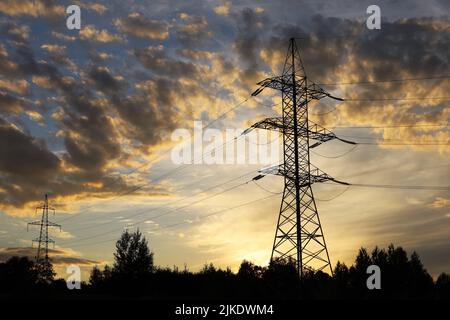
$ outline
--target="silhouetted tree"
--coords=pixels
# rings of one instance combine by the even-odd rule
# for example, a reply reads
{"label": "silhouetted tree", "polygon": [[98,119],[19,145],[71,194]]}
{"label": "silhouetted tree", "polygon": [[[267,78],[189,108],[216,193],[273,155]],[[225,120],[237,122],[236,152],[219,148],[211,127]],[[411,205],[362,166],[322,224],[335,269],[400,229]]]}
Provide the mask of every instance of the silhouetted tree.
{"label": "silhouetted tree", "polygon": [[43,260],[41,262],[37,263],[34,264],[35,271],[37,272],[38,278],[38,283],[46,285],[51,284],[54,280],[55,275],[56,277],[56,273],[54,272],[52,263],[48,260],[47,261]]}
{"label": "silhouetted tree", "polygon": [[150,250],[146,239],[142,235],[139,230],[133,233],[124,232],[116,244],[116,251],[114,255],[115,260],[113,268],[113,272],[134,278],[151,274],[153,270],[153,254]]}
{"label": "silhouetted tree", "polygon": [[38,281],[38,274],[33,261],[30,260],[26,257],[13,257],[4,263],[0,263],[0,291],[2,292],[19,293],[23,294],[35,288]]}
{"label": "silhouetted tree", "polygon": [[424,267],[417,253],[413,252],[408,263],[409,266],[407,282],[408,288],[407,287],[408,296],[411,298],[431,298],[432,291],[433,287],[433,280]]}
{"label": "silhouetted tree", "polygon": [[262,279],[267,269],[254,264],[248,261],[244,260],[241,264],[236,276],[239,295],[242,297],[258,297],[262,296],[266,293],[263,286]]}
{"label": "silhouetted tree", "polygon": [[237,274],[237,277],[243,280],[252,280],[261,279],[265,270],[265,269],[252,263],[248,261],[244,260],[241,264]]}
{"label": "silhouetted tree", "polygon": [[450,299],[450,275],[445,273],[441,273],[443,274],[440,274],[436,281],[436,295],[438,299]]}
{"label": "silhouetted tree", "polygon": [[98,287],[102,286],[104,282],[103,272],[96,266],[94,266],[90,274],[89,283],[91,286]]}
{"label": "silhouetted tree", "polygon": [[116,243],[116,251],[114,254],[114,259],[115,259],[112,271],[112,278],[120,288],[124,288],[134,290],[134,292],[126,292],[130,294],[139,293],[147,284],[154,269],[153,260],[153,254],[149,249],[147,241],[139,230],[133,233],[126,231],[122,234],[120,238]]}
{"label": "silhouetted tree", "polygon": [[338,261],[334,270],[335,290],[335,296],[341,299],[348,297],[349,292],[350,288],[350,273],[348,268],[345,264]]}
{"label": "silhouetted tree", "polygon": [[282,259],[276,258],[270,262],[269,266],[264,274],[263,278],[266,283],[271,294],[276,297],[293,298],[299,295],[299,290],[300,286],[298,273],[296,267],[295,261],[291,259]]}
{"label": "silhouetted tree", "polygon": [[366,284],[367,276],[367,267],[372,264],[370,256],[365,248],[360,248],[356,257],[354,265],[350,267],[349,271],[350,277],[350,284],[352,289],[352,293],[353,298],[365,298],[368,293]]}

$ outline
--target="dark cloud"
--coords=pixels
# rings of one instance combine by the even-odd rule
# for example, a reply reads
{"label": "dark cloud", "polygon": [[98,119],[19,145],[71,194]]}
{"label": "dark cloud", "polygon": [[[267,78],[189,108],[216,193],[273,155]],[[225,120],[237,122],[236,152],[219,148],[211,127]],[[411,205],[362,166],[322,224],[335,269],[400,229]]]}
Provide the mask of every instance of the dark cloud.
{"label": "dark cloud", "polygon": [[8,93],[0,91],[0,113],[9,114],[18,114],[22,112],[26,109],[29,104],[21,98],[18,98]]}
{"label": "dark cloud", "polygon": [[98,89],[104,92],[112,93],[116,92],[121,89],[122,85],[120,81],[113,77],[107,67],[92,66],[88,72],[88,77],[92,80],[96,87]]}
{"label": "dark cloud", "polygon": [[[51,83],[56,86],[55,90],[60,94],[64,102],[62,112],[60,116],[60,123],[67,153],[64,155],[64,159],[70,163],[83,170],[90,171],[101,171],[108,162],[121,156],[121,150],[120,145],[117,141],[118,137],[111,118],[107,114],[106,110],[98,102],[92,94],[89,87],[84,86],[80,86],[78,82],[73,79],[64,78],[56,68],[50,65],[45,65],[39,72],[50,78]],[[97,73],[96,76],[101,77],[102,73]]]}
{"label": "dark cloud", "polygon": [[[75,78],[67,76],[67,72],[51,62],[36,59],[33,50],[25,39],[23,42],[14,42],[10,54],[1,53],[0,59],[6,56],[17,64],[15,74],[2,74],[8,78],[13,78],[17,75],[27,78],[36,77],[43,77],[50,85],[49,90],[58,96],[60,108],[56,124],[66,147],[59,159],[44,146],[37,146],[37,141],[30,136],[24,134],[11,124],[2,119],[2,150],[9,150],[9,153],[2,153],[2,177],[1,188],[8,192],[1,193],[3,205],[21,206],[30,201],[35,201],[41,199],[43,193],[52,190],[55,196],[76,194],[83,190],[91,190],[92,194],[128,190],[123,178],[115,179],[112,187],[111,180],[103,168],[110,162],[123,156],[120,145],[117,141],[118,137],[111,119],[107,114],[105,107],[101,105],[91,91],[91,87],[87,85],[81,85]],[[2,111],[19,112],[24,107],[19,104],[22,100],[6,93],[0,94],[0,104]],[[45,49],[52,54],[57,53],[62,63],[66,59],[63,51],[49,44]],[[86,186],[88,182],[104,183],[105,187],[100,189]],[[74,166],[77,170],[65,171],[68,165]],[[68,164],[63,166],[59,165],[61,160]],[[58,164],[52,163],[48,161],[52,159]],[[29,167],[29,172],[23,171]]]}
{"label": "dark cloud", "polygon": [[256,12],[254,9],[246,8],[234,15],[237,25],[238,30],[234,44],[242,69],[240,73],[242,81],[250,91],[251,86],[257,81],[257,74],[265,69],[265,64],[261,61],[260,50],[266,45],[263,40],[268,28],[270,24],[270,19],[266,14]]}
{"label": "dark cloud", "polygon": [[12,61],[8,58],[8,53],[4,45],[0,43],[0,73],[3,74],[8,74],[10,75],[17,71],[18,67],[17,64]]}
{"label": "dark cloud", "polygon": [[24,25],[20,25],[16,24],[8,19],[6,19],[1,22],[0,23],[1,29],[0,34],[3,36],[8,38],[10,42],[19,43],[24,43],[28,40],[29,36],[29,32],[30,30],[28,26]]}
{"label": "dark cloud", "polygon": [[11,125],[4,120],[0,118],[0,145],[2,151],[0,161],[0,171],[13,175],[19,175],[31,180],[35,177],[41,178],[58,170],[59,164],[59,159],[51,152],[47,149],[44,143],[20,131],[15,127]]}
{"label": "dark cloud", "polygon": [[[79,257],[72,256],[67,252],[63,250],[57,249],[49,249],[49,253],[50,259],[53,265],[66,265],[73,264],[87,266],[91,266],[99,264],[99,262]],[[4,262],[11,258],[16,256],[21,257],[27,257],[34,261],[36,253],[36,248],[26,247],[7,247],[5,248],[0,248],[0,262]]]}
{"label": "dark cloud", "polygon": [[37,188],[42,184],[46,185],[48,180],[55,176],[60,167],[60,161],[57,156],[47,149],[45,143],[34,138],[24,133],[17,128],[0,118],[0,148],[2,151],[0,155],[0,187],[9,192],[5,193],[0,193],[0,202],[3,204],[7,203],[21,205],[21,201],[30,196],[25,194],[31,188]]}
{"label": "dark cloud", "polygon": [[207,40],[213,38],[213,33],[209,24],[206,18],[201,16],[193,16],[186,14],[181,14],[181,22],[179,22],[175,29],[176,38],[184,48],[198,48],[204,44]]}
{"label": "dark cloud", "polygon": [[146,67],[154,73],[170,77],[182,77],[195,78],[198,74],[198,70],[196,65],[192,63],[179,60],[170,57],[167,52],[163,46],[150,46],[144,49],[138,49],[134,50],[134,54],[139,61]]}
{"label": "dark cloud", "polygon": [[145,146],[154,145],[160,142],[165,134],[174,129],[177,117],[175,112],[173,93],[180,89],[178,82],[160,77],[147,81],[144,89],[138,92],[128,93],[126,84],[116,79],[107,68],[92,66],[88,72],[89,80],[93,83],[94,87],[104,93],[110,105],[115,108],[118,115],[128,126],[123,129],[131,139],[138,141]]}

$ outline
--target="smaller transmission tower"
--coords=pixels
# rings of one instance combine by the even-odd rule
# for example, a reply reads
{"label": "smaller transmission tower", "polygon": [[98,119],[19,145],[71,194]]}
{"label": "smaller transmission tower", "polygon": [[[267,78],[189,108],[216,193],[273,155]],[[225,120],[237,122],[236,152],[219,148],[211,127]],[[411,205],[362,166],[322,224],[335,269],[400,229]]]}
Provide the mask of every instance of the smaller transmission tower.
{"label": "smaller transmission tower", "polygon": [[41,219],[27,224],[27,232],[28,230],[28,226],[32,225],[35,226],[40,226],[40,230],[39,237],[31,241],[33,246],[34,241],[38,243],[37,251],[35,259],[36,259],[36,264],[42,266],[49,266],[48,245],[51,242],[54,246],[55,241],[48,236],[48,227],[58,227],[61,231],[61,226],[52,222],[48,220],[49,211],[53,211],[53,214],[55,214],[55,209],[49,206],[48,200],[48,196],[46,193],[44,203],[40,206],[36,208],[36,214],[40,210],[42,210],[42,214]]}

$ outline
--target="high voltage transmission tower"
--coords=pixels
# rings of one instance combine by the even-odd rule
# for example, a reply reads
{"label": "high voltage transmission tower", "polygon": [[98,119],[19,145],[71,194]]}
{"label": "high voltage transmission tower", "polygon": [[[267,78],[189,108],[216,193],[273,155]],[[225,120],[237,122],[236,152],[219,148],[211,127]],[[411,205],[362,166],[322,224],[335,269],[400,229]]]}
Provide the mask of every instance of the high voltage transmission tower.
{"label": "high voltage transmission tower", "polygon": [[[268,118],[258,122],[248,129],[244,133],[256,128],[275,130],[283,134],[284,163],[276,166],[261,170],[259,175],[253,179],[258,180],[268,174],[280,175],[284,177],[284,188],[272,252],[271,259],[294,259],[300,278],[306,270],[329,270],[332,274],[332,269],[327,248],[312,189],[312,183],[331,181],[342,184],[347,184],[333,178],[310,163],[310,149],[330,140],[336,139],[349,144],[355,143],[337,137],[334,133],[314,123],[308,119],[308,103],[312,100],[317,100],[327,97],[340,101],[344,100],[334,97],[312,82],[307,78],[295,39],[290,39],[282,75],[266,79],[258,83],[259,87],[251,96],[256,96],[266,88],[270,88],[281,91],[282,97],[282,117]],[[309,140],[315,140],[312,145]]]}
{"label": "high voltage transmission tower", "polygon": [[45,197],[44,202],[41,206],[35,208],[37,213],[38,210],[42,210],[41,220],[33,221],[35,222],[28,223],[27,230],[29,225],[36,226],[40,226],[40,230],[39,237],[33,240],[32,239],[32,243],[37,242],[38,244],[35,260],[37,266],[41,272],[45,273],[51,271],[51,266],[48,253],[48,244],[51,243],[54,245],[55,241],[49,237],[48,232],[48,227],[58,227],[61,231],[61,226],[52,222],[48,220],[49,211],[53,211],[55,214],[55,209],[49,206],[48,200],[48,196],[46,193]]}

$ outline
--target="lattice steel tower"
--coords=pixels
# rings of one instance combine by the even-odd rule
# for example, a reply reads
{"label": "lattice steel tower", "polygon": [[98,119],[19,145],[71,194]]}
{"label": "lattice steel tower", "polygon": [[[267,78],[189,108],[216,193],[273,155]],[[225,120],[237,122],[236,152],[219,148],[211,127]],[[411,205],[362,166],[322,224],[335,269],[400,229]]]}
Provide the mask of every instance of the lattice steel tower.
{"label": "lattice steel tower", "polygon": [[[251,96],[256,96],[266,88],[270,88],[281,91],[282,97],[282,117],[270,118],[260,121],[244,132],[246,133],[255,128],[277,130],[283,134],[284,162],[277,166],[261,170],[259,175],[253,179],[257,180],[269,173],[284,176],[284,188],[271,258],[294,259],[300,278],[306,270],[329,270],[332,274],[332,269],[328,252],[312,189],[312,183],[331,181],[346,184],[331,177],[310,163],[310,149],[316,147],[324,142],[334,139],[353,144],[352,142],[338,138],[334,133],[314,123],[308,119],[308,104],[312,99],[317,100],[327,97],[341,101],[343,100],[332,96],[307,78],[295,39],[291,38],[289,42],[289,47],[285,61],[282,75],[266,79],[258,83],[259,87]],[[312,139],[314,143],[310,144]]]}
{"label": "lattice steel tower", "polygon": [[41,219],[30,223],[28,223],[27,230],[29,225],[35,225],[40,226],[40,230],[39,237],[33,240],[32,239],[32,243],[37,242],[38,244],[36,256],[36,264],[44,266],[49,266],[48,245],[50,243],[55,244],[53,239],[49,238],[48,231],[48,227],[58,227],[61,231],[61,226],[52,222],[48,220],[49,211],[53,211],[55,214],[55,209],[49,206],[48,200],[48,196],[46,193],[44,203],[40,206],[36,208],[36,214],[40,210],[42,210],[42,214]]}

